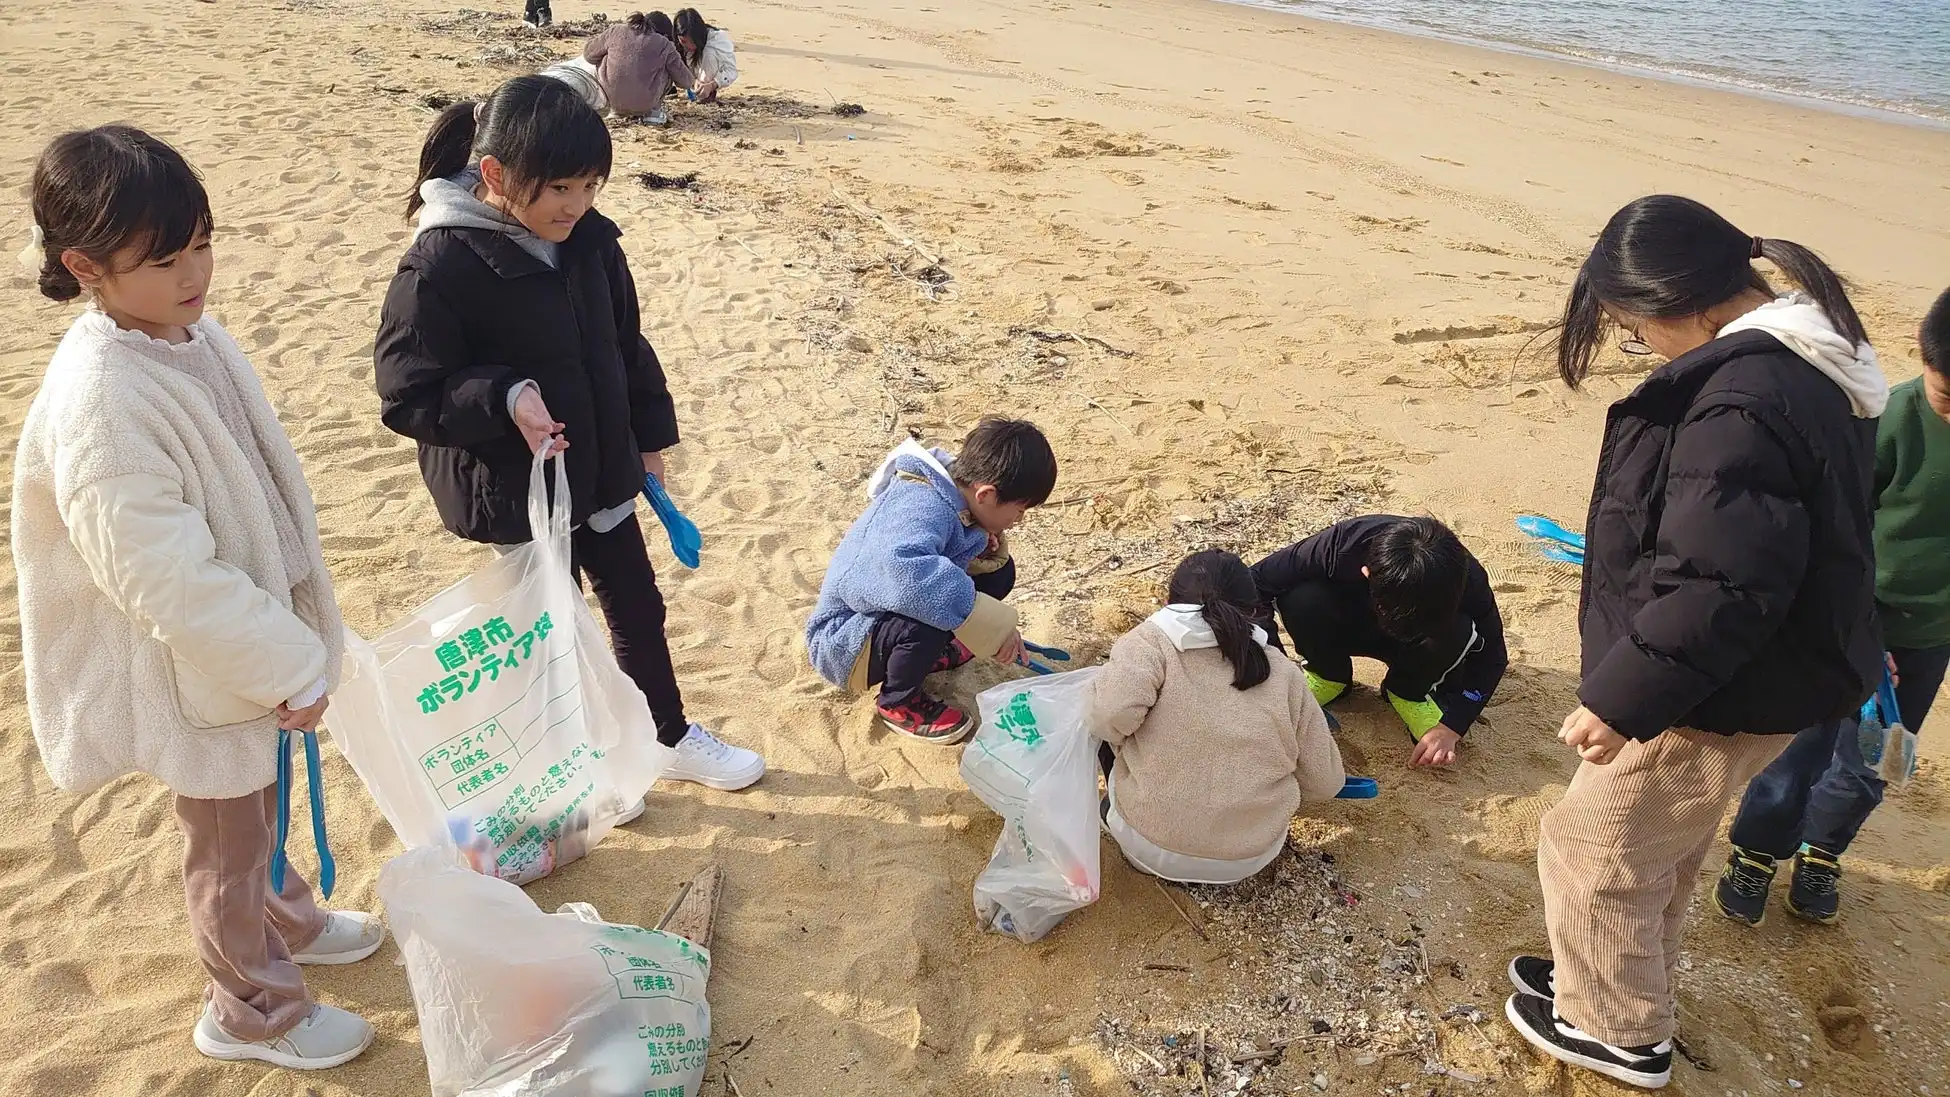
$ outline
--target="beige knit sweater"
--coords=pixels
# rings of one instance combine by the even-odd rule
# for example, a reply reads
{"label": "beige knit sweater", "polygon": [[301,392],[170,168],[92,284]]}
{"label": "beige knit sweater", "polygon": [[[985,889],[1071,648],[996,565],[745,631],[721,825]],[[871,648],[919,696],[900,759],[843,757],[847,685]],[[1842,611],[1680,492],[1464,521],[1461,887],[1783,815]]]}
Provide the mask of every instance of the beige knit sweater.
{"label": "beige knit sweater", "polygon": [[57,787],[82,794],[126,773],[145,772],[190,798],[233,798],[275,783],[276,707],[337,684],[344,632],[319,544],[312,500],[298,460],[244,355],[213,318],[192,325],[190,342],[174,346],[118,327],[99,311],[80,315],[58,348],[27,416],[16,458],[12,523],[29,713],[44,764]]}
{"label": "beige knit sweater", "polygon": [[1118,640],[1094,684],[1093,721],[1096,733],[1118,752],[1114,773],[1117,811],[1128,825],[1161,849],[1191,857],[1233,862],[1259,856],[1281,840],[1302,800],[1332,798],[1341,791],[1346,777],[1340,753],[1300,668],[1270,648],[1270,680],[1243,692],[1232,687],[1233,669],[1215,646],[1180,650],[1155,621],[1146,621]]}

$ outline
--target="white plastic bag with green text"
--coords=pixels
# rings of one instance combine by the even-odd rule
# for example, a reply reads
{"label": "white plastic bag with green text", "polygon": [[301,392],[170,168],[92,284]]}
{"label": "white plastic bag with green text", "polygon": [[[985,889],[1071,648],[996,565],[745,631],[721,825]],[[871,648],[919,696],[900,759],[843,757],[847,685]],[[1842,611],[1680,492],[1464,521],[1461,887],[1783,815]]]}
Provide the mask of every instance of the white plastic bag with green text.
{"label": "white plastic bag with green text", "polygon": [[698,1097],[710,1049],[710,1010],[705,996],[710,952],[675,934],[601,921],[593,907],[573,903],[547,915],[517,886],[456,866],[448,851],[428,847],[400,854],[382,870],[378,889],[413,993],[433,1097]]}
{"label": "white plastic bag with green text", "polygon": [[974,903],[980,925],[1030,943],[1043,937],[1070,913],[1096,901],[1101,887],[1096,751],[1098,742],[1089,729],[1091,682],[1099,668],[1087,669],[1007,682],[984,691],[976,697],[982,725],[963,753],[960,772],[971,790],[1003,818],[1004,826],[988,865],[974,883]]}
{"label": "white plastic bag with green text", "polygon": [[538,457],[531,471],[529,517],[537,536],[426,603],[371,643],[347,631],[344,682],[332,698],[331,733],[401,840],[409,847],[438,846],[454,849],[479,872],[517,883],[532,881],[585,854],[635,804],[670,764],[675,752],[658,743],[646,699],[617,664],[570,571],[567,479],[560,460],[555,461],[553,507],[545,487],[545,461]]}

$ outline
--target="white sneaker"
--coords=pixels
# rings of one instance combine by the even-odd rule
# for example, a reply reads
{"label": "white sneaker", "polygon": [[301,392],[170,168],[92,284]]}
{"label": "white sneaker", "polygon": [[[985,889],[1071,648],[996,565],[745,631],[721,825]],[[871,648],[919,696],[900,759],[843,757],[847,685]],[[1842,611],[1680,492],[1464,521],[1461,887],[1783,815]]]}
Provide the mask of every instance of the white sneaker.
{"label": "white sneaker", "polygon": [[765,772],[765,764],[761,756],[755,752],[725,743],[696,723],[692,723],[685,737],[676,746],[677,758],[664,774],[666,779],[695,782],[716,789],[729,791],[742,789],[758,781]]}
{"label": "white sneaker", "polygon": [[245,1042],[230,1036],[217,1025],[212,1008],[207,1005],[194,1031],[194,1042],[199,1051],[210,1058],[227,1061],[257,1060],[292,1070],[324,1070],[342,1065],[361,1055],[374,1041],[374,1029],[362,1017],[332,1006],[316,1005],[304,1021],[285,1034],[258,1042]]}
{"label": "white sneaker", "polygon": [[615,827],[624,826],[634,821],[642,816],[646,807],[645,800],[640,796],[633,804],[625,808],[613,825]]}
{"label": "white sneaker", "polygon": [[378,950],[385,938],[384,926],[376,915],[360,912],[327,912],[325,929],[308,947],[292,956],[293,961],[300,964],[333,966],[351,964],[365,959]]}

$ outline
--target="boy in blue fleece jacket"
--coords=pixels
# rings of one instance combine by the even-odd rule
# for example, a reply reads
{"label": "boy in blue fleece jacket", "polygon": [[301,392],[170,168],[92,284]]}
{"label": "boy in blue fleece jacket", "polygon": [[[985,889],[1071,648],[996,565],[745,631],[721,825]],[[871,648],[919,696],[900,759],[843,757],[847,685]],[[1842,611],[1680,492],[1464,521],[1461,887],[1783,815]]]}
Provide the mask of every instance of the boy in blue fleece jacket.
{"label": "boy in blue fleece jacket", "polygon": [[878,684],[877,721],[891,730],[924,741],[952,745],[965,739],[975,726],[970,715],[925,693],[926,675],[961,667],[979,654],[1007,662],[1027,661],[1014,610],[1002,601],[1014,587],[1016,572],[1004,536],[1030,509],[1048,500],[1058,473],[1052,449],[1040,430],[1024,421],[986,417],[966,439],[959,457],[905,442],[868,482],[869,505],[837,547],[806,633],[813,666],[832,684],[858,692]]}

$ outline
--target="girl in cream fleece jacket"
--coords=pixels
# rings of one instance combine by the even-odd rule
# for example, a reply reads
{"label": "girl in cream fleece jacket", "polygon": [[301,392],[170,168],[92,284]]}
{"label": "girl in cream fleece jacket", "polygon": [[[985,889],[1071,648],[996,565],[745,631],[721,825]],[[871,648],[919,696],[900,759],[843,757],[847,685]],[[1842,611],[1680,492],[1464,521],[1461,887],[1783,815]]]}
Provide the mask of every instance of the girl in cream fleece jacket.
{"label": "girl in cream fleece jacket", "polygon": [[1141,870],[1178,882],[1221,884],[1241,882],[1269,865],[1285,846],[1290,820],[1302,801],[1334,798],[1343,788],[1346,774],[1326,719],[1300,668],[1266,645],[1269,637],[1250,620],[1258,599],[1252,573],[1237,556],[1211,549],[1185,559],[1170,580],[1170,604],[1118,640],[1094,684],[1093,724],[1114,758],[1104,822],[1128,860]]}
{"label": "girl in cream fleece jacket", "polygon": [[53,300],[91,299],[57,349],[25,422],[16,460],[12,528],[30,719],[48,775],[62,791],[80,796],[126,773],[148,773],[170,787],[185,844],[184,881],[192,934],[211,981],[195,1044],[214,1059],[259,1059],[296,1070],[337,1065],[359,1054],[372,1041],[372,1028],[351,1013],[313,1004],[296,963],[348,963],[376,951],[384,933],[371,915],[323,912],[295,870],[270,890],[279,730],[313,731],[337,680],[343,633],[302,469],[247,359],[202,306],[211,276],[211,211],[200,180],[174,149],[137,129],[113,126],[58,137],[42,156],[33,180],[34,240],[22,257]]}

